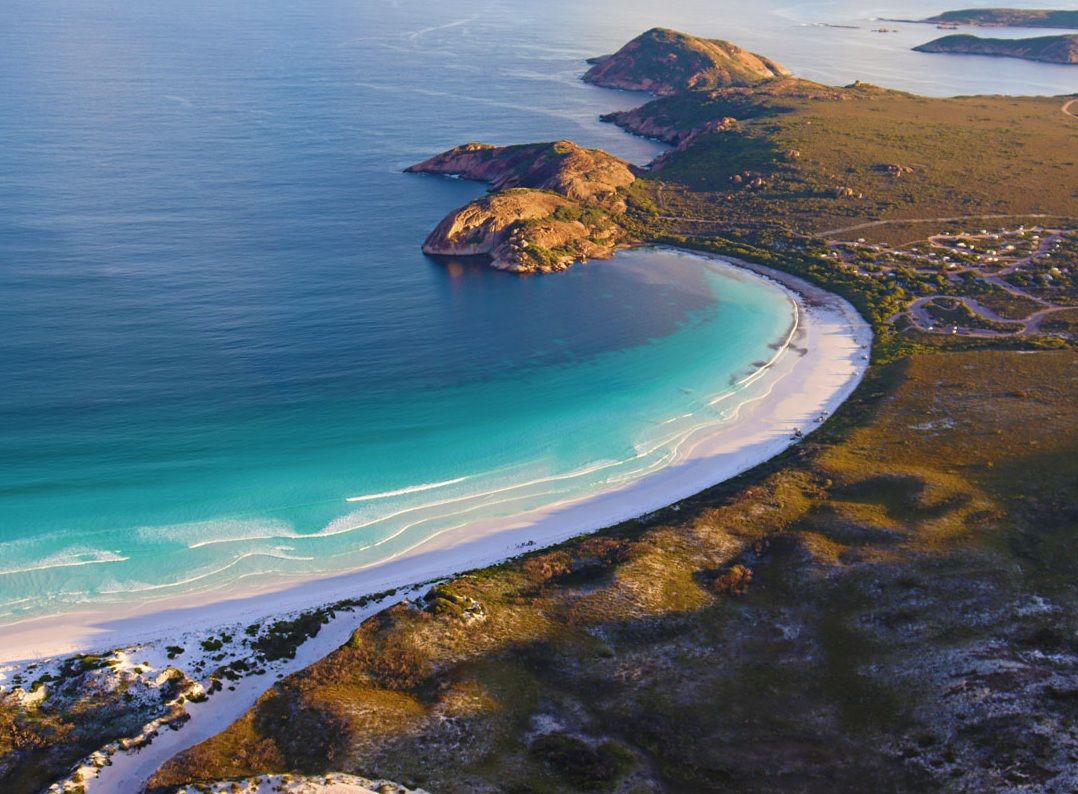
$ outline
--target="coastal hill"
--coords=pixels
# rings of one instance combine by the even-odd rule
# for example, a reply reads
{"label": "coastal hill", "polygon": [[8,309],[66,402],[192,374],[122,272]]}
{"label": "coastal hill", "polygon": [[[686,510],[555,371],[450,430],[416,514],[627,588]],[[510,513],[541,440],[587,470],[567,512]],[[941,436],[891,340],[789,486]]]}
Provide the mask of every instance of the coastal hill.
{"label": "coastal hill", "polygon": [[664,28],[654,28],[638,36],[612,55],[599,57],[588,62],[595,64],[584,75],[584,81],[603,87],[651,92],[657,95],[673,95],[686,90],[749,85],[789,75],[788,70],[770,59],[744,50],[730,42],[700,38]]}
{"label": "coastal hill", "polygon": [[1034,61],[1063,64],[1078,64],[1078,34],[1072,34],[1019,39],[984,38],[966,34],[957,34],[943,37],[913,48],[917,51],[927,53],[966,54],[1017,58]]}
{"label": "coastal hill", "polygon": [[492,194],[451,213],[433,230],[422,246],[428,255],[453,256],[488,256],[494,268],[519,272],[546,272],[565,269],[576,262],[609,257],[628,237],[615,219],[628,209],[622,191],[637,180],[630,164],[600,150],[583,148],[570,141],[554,142],[502,147],[473,143],[457,147],[406,169],[407,172],[449,175],[491,183]]}
{"label": "coastal hill", "polygon": [[[695,240],[704,235],[773,245],[776,236],[803,250],[805,234],[884,219],[949,217],[955,215],[1056,212],[1073,201],[1075,129],[1055,98],[926,98],[858,82],[847,86],[827,86],[785,75],[745,85],[681,91],[602,118],[632,133],[661,140],[675,147],[628,181],[634,170],[614,158],[565,143],[496,148],[473,144],[452,150],[411,169],[492,180],[493,184],[541,186],[581,200],[577,213],[589,208],[606,210],[610,222],[628,230],[622,237],[605,225],[546,226],[547,235],[581,234],[534,250],[535,256],[526,256],[529,229],[502,228],[491,249],[513,254],[493,266],[516,271],[563,269],[577,250],[604,256],[633,239]],[[671,73],[685,77],[681,58],[639,64],[641,79],[663,92],[678,82],[666,79]],[[471,247],[443,237],[456,221],[448,221],[424,249],[460,255]],[[1041,142],[1038,162],[1013,156],[1031,137]],[[862,282],[851,289],[883,293],[881,283]],[[889,300],[877,311],[894,314],[902,300]],[[519,232],[514,248],[501,246],[513,230]],[[498,223],[516,224],[519,218],[508,213]],[[477,217],[490,209],[480,206],[469,213]],[[633,41],[650,41],[654,30]]]}
{"label": "coastal hill", "polygon": [[1078,28],[1078,11],[1060,10],[1046,10],[995,8],[965,9],[946,12],[920,21],[926,23],[946,25],[965,25],[985,27],[1038,27],[1064,29]]}
{"label": "coastal hill", "polygon": [[497,147],[480,143],[471,143],[460,146],[405,169],[407,173],[425,173],[458,176],[465,179],[489,182],[492,190],[527,188],[550,190],[577,201],[598,205],[617,212],[625,211],[625,201],[617,192],[637,179],[630,165],[625,161],[598,149],[586,149],[566,140],[556,142]]}

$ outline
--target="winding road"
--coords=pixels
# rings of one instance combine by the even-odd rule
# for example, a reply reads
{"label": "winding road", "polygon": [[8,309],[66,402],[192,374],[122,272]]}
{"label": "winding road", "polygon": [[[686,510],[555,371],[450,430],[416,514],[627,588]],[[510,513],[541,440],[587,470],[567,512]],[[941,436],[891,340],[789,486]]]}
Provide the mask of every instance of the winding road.
{"label": "winding road", "polygon": [[[1031,335],[1038,332],[1040,324],[1044,317],[1055,312],[1065,310],[1074,307],[1050,305],[1021,320],[1014,320],[1001,317],[988,307],[971,298],[961,296],[934,295],[918,298],[903,312],[909,316],[919,330],[931,333],[939,333],[936,328],[941,326],[960,329],[956,333],[971,337],[993,338]],[[958,301],[979,317],[987,321],[1003,324],[1021,326],[1013,331],[1004,331],[964,328],[945,321],[935,320],[926,312],[926,306],[940,299]]]}
{"label": "winding road", "polygon": [[[1041,323],[1046,315],[1075,307],[1064,305],[1059,305],[1021,289],[1003,278],[1049,253],[1064,237],[1060,230],[1050,230],[1040,242],[1036,251],[991,273],[975,266],[950,271],[947,276],[954,277],[968,273],[985,282],[1001,289],[1018,298],[1030,301],[1043,307],[1022,319],[1012,319],[1003,317],[974,298],[943,294],[930,295],[916,299],[903,311],[891,318],[892,322],[906,314],[920,331],[940,334],[936,327],[958,329],[952,332],[971,337],[992,338],[1033,335],[1039,332]],[[939,299],[952,300],[962,304],[980,319],[988,322],[1020,327],[1012,331],[963,328],[947,321],[934,319],[926,309]],[[951,246],[943,245],[939,240],[948,239],[949,235],[933,235],[926,240],[933,247],[948,250],[954,250]],[[966,235],[963,239],[987,239],[992,235]]]}

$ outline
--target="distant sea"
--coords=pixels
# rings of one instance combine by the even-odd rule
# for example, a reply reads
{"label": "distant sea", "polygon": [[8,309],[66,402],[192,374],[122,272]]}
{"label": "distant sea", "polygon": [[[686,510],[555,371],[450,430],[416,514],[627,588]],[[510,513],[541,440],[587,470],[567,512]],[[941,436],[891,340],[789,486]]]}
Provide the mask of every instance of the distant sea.
{"label": "distant sea", "polygon": [[423,257],[418,244],[444,214],[484,192],[480,184],[400,173],[406,165],[467,140],[505,144],[568,137],[644,164],[660,149],[597,121],[598,114],[641,104],[646,98],[582,85],[583,58],[609,51],[656,23],[736,41],[817,80],[844,84],[859,79],[924,93],[1061,93],[1074,89],[1066,66],[920,55],[907,48],[935,37],[932,26],[903,26],[900,34],[871,33],[873,16],[919,16],[944,10],[938,3],[622,2],[241,2],[237,0],[10,0],[0,32],[0,615],[0,623],[69,610],[228,587],[273,575],[343,571],[398,554],[437,532],[620,485],[662,466],[692,427],[727,420],[737,400],[711,403],[768,358],[791,324],[791,304],[777,287],[719,265],[667,251],[640,250],[553,276],[525,278]]}

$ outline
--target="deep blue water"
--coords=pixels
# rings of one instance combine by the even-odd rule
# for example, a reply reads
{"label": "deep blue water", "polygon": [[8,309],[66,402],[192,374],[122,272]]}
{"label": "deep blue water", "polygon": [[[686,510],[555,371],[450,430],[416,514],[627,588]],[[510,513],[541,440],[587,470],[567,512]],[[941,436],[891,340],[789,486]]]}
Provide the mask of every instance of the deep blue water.
{"label": "deep blue water", "polygon": [[[995,61],[989,74],[979,59],[930,59],[906,49],[936,31],[908,25],[894,38],[869,33],[871,11],[856,3],[654,3],[394,2],[263,2],[8,0],[0,42],[0,621],[106,601],[187,592],[262,573],[343,570],[403,549],[430,533],[481,516],[508,514],[625,481],[660,463],[678,428],[722,417],[706,410],[706,399],[761,358],[789,324],[789,304],[774,287],[672,253],[640,251],[550,277],[521,278],[470,265],[454,270],[421,255],[418,244],[444,213],[482,193],[483,185],[400,173],[404,166],[466,140],[508,143],[567,137],[644,163],[659,149],[596,121],[598,114],[639,104],[646,98],[583,85],[583,58],[609,50],[653,23],[734,39],[816,79],[842,83],[858,78],[930,93],[1013,92],[1060,93],[1069,89],[1066,67]],[[885,17],[940,10],[921,2],[878,10]],[[857,32],[805,25],[852,19],[865,27]],[[436,487],[350,503],[345,498],[428,486]]]}

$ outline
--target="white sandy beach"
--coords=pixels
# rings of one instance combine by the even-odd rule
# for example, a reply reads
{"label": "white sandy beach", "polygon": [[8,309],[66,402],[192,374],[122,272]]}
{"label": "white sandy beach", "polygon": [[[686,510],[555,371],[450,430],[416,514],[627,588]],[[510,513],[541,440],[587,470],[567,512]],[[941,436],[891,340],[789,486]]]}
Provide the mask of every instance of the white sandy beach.
{"label": "white sandy beach", "polygon": [[797,298],[800,318],[789,349],[775,359],[765,376],[769,387],[762,396],[743,405],[735,419],[700,429],[681,446],[676,462],[623,487],[583,499],[556,504],[508,519],[481,520],[424,541],[402,556],[349,573],[292,582],[278,580],[266,587],[249,586],[240,594],[202,593],[133,605],[33,619],[6,626],[0,636],[0,663],[117,647],[226,623],[256,620],[433,579],[504,560],[534,546],[541,547],[660,509],[752,468],[790,446],[794,429],[810,434],[822,414],[830,414],[857,386],[866,368],[871,339],[871,328],[846,301],[795,277],[754,264],[721,258],[781,284]]}
{"label": "white sandy beach", "polygon": [[[0,663],[157,641],[216,626],[252,621],[436,579],[504,560],[530,548],[546,546],[669,506],[770,459],[794,443],[794,429],[811,434],[821,416],[833,412],[854,390],[867,369],[872,331],[848,302],[790,275],[740,261],[724,259],[780,283],[796,298],[799,322],[787,349],[772,362],[765,377],[769,388],[743,405],[735,419],[700,429],[682,445],[677,461],[624,487],[584,499],[559,504],[507,519],[480,521],[427,540],[400,557],[355,572],[265,588],[222,599],[211,594],[155,602],[138,608],[66,614],[7,626],[0,636]],[[233,691],[222,691],[205,703],[190,706],[192,718],[182,730],[165,732],[149,747],[137,753],[120,753],[88,787],[91,792],[135,791],[169,757],[221,730],[245,712],[276,679],[270,674],[242,679]],[[373,606],[351,613],[341,613],[299,651],[296,659],[273,673],[289,673],[317,661],[343,643],[361,620],[381,607]]]}
{"label": "white sandy beach", "polygon": [[277,582],[265,588],[249,587],[240,595],[204,593],[134,605],[34,619],[6,626],[0,637],[0,663],[114,647],[226,623],[259,619],[437,578],[501,561],[534,546],[545,546],[663,508],[764,462],[791,445],[794,428],[807,434],[818,426],[817,417],[830,413],[849,396],[865,372],[871,340],[871,328],[846,301],[793,276],[750,263],[721,258],[780,283],[795,295],[800,309],[798,326],[789,348],[769,367],[767,393],[742,407],[736,419],[700,429],[683,444],[676,462],[621,488],[576,501],[565,502],[507,519],[483,520],[424,541],[403,556],[347,574],[310,579],[299,583]]}

